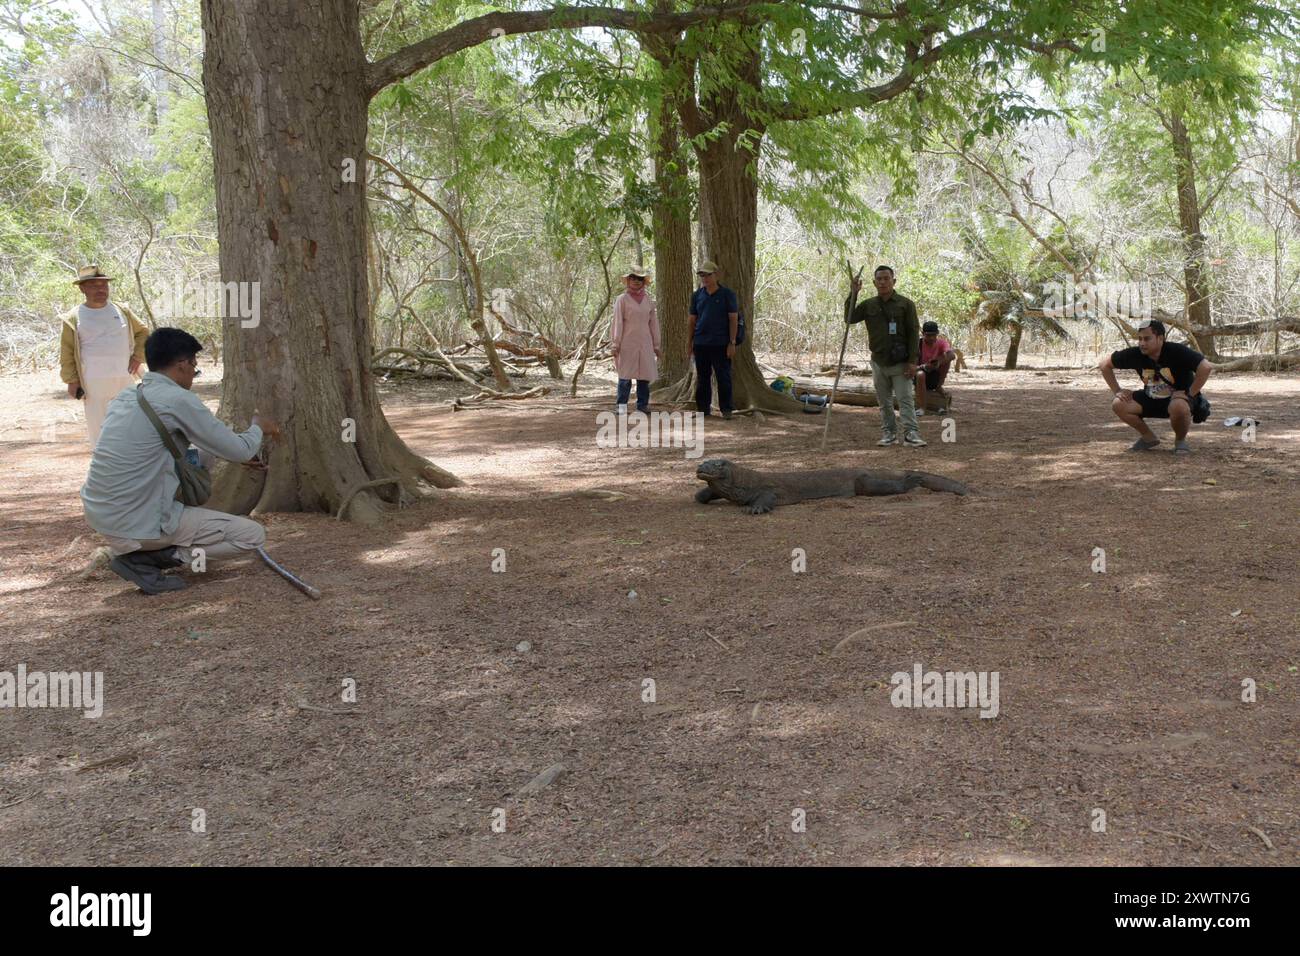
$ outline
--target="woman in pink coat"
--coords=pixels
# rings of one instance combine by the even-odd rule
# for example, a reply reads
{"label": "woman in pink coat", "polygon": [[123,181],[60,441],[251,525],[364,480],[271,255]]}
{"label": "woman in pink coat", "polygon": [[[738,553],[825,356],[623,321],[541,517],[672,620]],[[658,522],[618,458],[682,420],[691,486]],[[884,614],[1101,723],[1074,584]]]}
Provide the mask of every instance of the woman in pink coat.
{"label": "woman in pink coat", "polygon": [[629,269],[623,278],[626,291],[614,301],[611,334],[612,352],[618,377],[617,405],[619,414],[626,414],[632,381],[636,380],[637,392],[636,410],[643,413],[649,412],[650,383],[658,377],[657,361],[661,356],[659,327],[654,299],[645,292],[648,272],[638,265]]}

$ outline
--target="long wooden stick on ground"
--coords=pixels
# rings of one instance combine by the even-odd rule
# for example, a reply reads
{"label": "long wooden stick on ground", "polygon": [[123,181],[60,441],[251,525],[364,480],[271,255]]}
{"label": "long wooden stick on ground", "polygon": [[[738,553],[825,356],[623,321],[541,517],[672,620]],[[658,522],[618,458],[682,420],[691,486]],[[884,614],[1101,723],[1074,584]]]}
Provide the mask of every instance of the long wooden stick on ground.
{"label": "long wooden stick on ground", "polygon": [[[856,304],[857,294],[851,285],[854,276],[850,260],[845,260],[846,268],[851,281],[850,293],[845,313],[845,327],[832,390],[826,409],[826,415],[821,446],[821,451],[825,452],[828,437],[830,416],[835,400],[835,396],[842,371],[850,325],[849,320]],[[865,265],[858,270],[856,278],[860,280]]]}
{"label": "long wooden stick on ground", "polygon": [[280,565],[273,559],[269,555],[262,547],[257,547],[257,553],[267,565],[297,588],[315,600],[321,600],[322,592],[318,589],[308,584]]}

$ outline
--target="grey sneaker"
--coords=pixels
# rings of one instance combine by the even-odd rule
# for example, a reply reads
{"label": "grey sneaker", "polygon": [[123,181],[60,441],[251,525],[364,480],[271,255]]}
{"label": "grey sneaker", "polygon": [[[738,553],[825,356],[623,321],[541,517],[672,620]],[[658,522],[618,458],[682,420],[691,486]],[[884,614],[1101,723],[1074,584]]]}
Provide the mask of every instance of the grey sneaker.
{"label": "grey sneaker", "polygon": [[1155,448],[1161,441],[1157,438],[1149,442],[1144,439],[1140,438],[1130,446],[1128,450],[1134,452],[1138,452],[1149,451]]}
{"label": "grey sneaker", "polygon": [[178,577],[165,577],[154,563],[147,558],[141,558],[139,551],[122,555],[113,559],[109,566],[118,576],[134,584],[144,593],[153,595],[187,588],[187,582]]}
{"label": "grey sneaker", "polygon": [[1187,439],[1175,441],[1174,450],[1175,454],[1190,454],[1191,452]]}
{"label": "grey sneaker", "polygon": [[894,444],[897,439],[895,434],[891,433],[884,433],[882,437],[877,444],[880,446],[889,446]]}
{"label": "grey sneaker", "polygon": [[908,447],[925,447],[928,443],[917,433],[909,433],[904,437],[903,444]]}

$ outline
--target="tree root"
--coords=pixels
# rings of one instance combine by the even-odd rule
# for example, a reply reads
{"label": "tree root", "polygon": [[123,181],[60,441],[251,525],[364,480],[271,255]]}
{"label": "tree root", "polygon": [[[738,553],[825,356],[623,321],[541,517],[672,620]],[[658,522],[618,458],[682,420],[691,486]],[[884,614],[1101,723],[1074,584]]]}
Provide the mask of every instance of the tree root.
{"label": "tree root", "polygon": [[652,401],[664,404],[683,404],[694,401],[694,394],[696,374],[692,366],[685,375],[677,381],[653,391],[651,395]]}
{"label": "tree root", "polygon": [[406,497],[400,478],[393,477],[377,479],[365,482],[353,489],[345,498],[335,516],[337,520],[342,520],[350,504],[359,492],[371,488],[395,483],[398,487],[399,507],[405,503]]}

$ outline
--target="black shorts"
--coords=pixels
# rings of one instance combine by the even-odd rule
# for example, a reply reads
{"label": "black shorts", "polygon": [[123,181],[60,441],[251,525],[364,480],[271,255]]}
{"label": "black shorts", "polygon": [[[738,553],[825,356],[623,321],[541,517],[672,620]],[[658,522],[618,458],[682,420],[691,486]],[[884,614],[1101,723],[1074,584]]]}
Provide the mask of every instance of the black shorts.
{"label": "black shorts", "polygon": [[1169,418],[1169,409],[1171,398],[1156,399],[1149,396],[1144,389],[1136,390],[1132,393],[1134,401],[1140,405],[1142,410],[1140,414],[1142,418]]}

